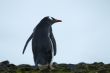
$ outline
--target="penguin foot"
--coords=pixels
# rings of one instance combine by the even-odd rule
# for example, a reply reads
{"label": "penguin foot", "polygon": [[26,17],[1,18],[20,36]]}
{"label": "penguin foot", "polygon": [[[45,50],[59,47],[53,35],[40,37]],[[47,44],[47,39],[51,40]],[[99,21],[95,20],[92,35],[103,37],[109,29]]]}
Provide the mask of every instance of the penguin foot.
{"label": "penguin foot", "polygon": [[48,67],[48,65],[44,65],[38,64],[39,70],[46,70]]}
{"label": "penguin foot", "polygon": [[52,70],[56,70],[55,69],[51,64],[49,67],[51,72],[51,70]]}

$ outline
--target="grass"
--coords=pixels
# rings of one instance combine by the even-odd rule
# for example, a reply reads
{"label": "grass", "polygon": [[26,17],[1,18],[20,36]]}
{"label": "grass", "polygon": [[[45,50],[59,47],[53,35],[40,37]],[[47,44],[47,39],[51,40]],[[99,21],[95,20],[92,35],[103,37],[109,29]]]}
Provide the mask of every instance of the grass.
{"label": "grass", "polygon": [[1,62],[0,65],[0,73],[110,73],[110,64],[105,64],[101,62],[98,63],[96,62],[92,64],[81,63],[77,64],[56,64],[54,65],[55,69],[56,70],[49,71],[51,70],[45,70],[41,71],[32,67],[32,66],[26,64],[22,64],[17,66],[13,64],[9,64],[9,62]]}

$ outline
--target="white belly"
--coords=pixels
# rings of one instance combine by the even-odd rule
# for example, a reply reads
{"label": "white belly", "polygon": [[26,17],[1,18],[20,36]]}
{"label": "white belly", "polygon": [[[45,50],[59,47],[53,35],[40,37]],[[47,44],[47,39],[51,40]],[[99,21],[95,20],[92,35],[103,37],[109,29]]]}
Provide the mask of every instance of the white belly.
{"label": "white belly", "polygon": [[54,56],[54,49],[52,40],[50,38],[50,33],[48,33],[48,36],[52,47],[51,51],[52,49],[51,53],[52,51],[52,60]]}
{"label": "white belly", "polygon": [[54,49],[53,44],[51,39],[49,37],[52,47],[52,59],[54,56]]}

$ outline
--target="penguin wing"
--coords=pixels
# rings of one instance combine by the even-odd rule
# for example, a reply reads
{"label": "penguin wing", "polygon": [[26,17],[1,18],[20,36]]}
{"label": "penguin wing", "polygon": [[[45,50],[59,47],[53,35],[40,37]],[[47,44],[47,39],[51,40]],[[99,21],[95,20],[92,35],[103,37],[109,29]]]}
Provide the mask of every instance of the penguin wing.
{"label": "penguin wing", "polygon": [[50,38],[53,44],[54,52],[54,57],[56,54],[56,50],[57,52],[56,45],[56,41],[52,32],[52,27],[50,27]]}
{"label": "penguin wing", "polygon": [[25,45],[22,53],[24,54],[24,53],[29,42],[32,38],[33,37],[33,33],[32,33],[26,42],[26,44]]}

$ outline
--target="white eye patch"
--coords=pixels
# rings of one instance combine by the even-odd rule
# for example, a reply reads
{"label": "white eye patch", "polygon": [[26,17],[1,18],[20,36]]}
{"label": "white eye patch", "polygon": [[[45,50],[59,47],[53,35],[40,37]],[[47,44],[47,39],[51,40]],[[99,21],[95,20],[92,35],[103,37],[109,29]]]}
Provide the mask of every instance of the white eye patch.
{"label": "white eye patch", "polygon": [[53,20],[52,17],[49,16],[49,19],[52,20]]}

